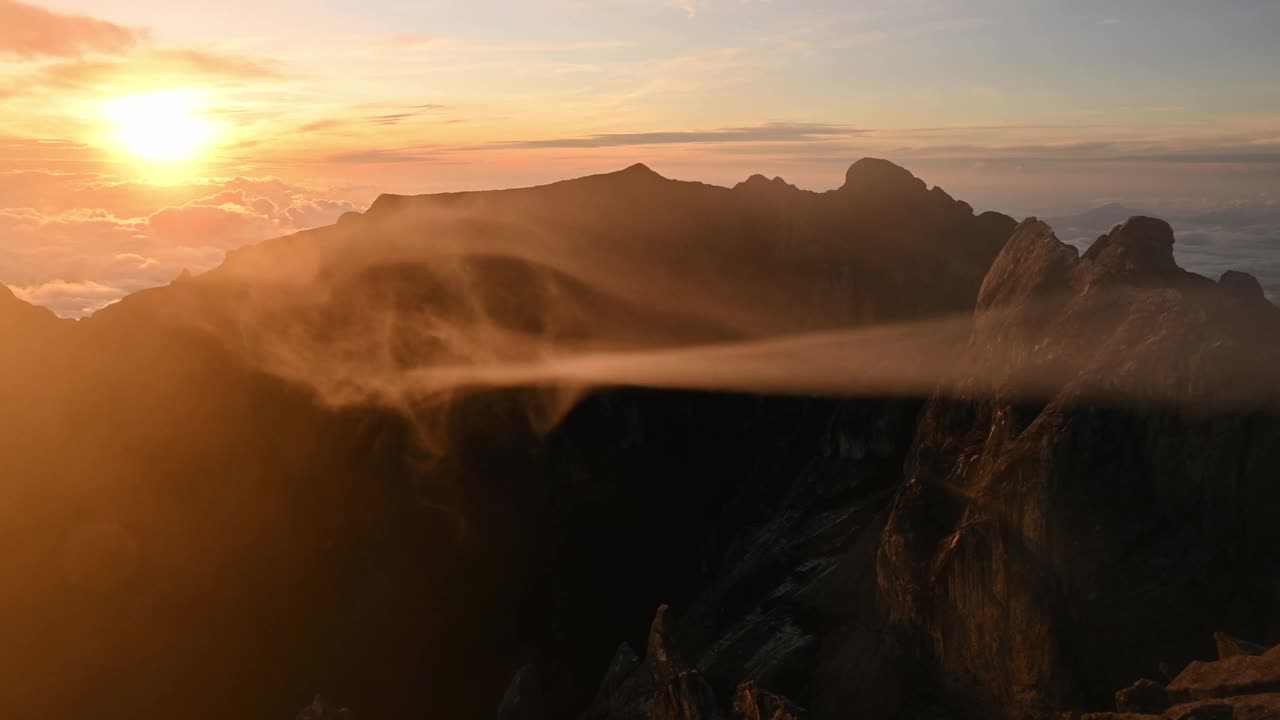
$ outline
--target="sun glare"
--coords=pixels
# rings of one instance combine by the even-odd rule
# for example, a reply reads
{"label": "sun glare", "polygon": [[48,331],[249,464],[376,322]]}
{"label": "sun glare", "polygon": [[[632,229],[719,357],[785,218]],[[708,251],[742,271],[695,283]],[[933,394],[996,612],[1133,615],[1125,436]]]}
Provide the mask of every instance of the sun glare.
{"label": "sun glare", "polygon": [[171,163],[192,160],[211,143],[214,129],[213,124],[201,114],[201,104],[195,92],[177,90],[117,98],[107,102],[106,117],[114,128],[114,141],[120,149],[140,159],[156,163]]}

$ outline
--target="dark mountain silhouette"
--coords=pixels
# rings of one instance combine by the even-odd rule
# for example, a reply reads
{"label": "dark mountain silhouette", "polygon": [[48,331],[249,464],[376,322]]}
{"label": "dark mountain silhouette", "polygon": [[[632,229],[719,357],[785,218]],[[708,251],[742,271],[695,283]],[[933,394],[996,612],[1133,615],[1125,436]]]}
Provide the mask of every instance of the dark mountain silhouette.
{"label": "dark mountain silhouette", "polygon": [[[1215,283],[1177,268],[1167,224],[1135,217],[1079,257],[1041,224],[973,210],[884,160],[861,160],[838,190],[817,194],[757,175],[731,189],[665,179],[643,166],[537,188],[415,197],[387,196],[334,225],[235,251],[218,270],[134,295],[80,322],[61,321],[6,294],[1,298],[0,461],[5,607],[0,693],[14,717],[265,717],[407,717],[604,718],[774,717],[971,718],[1109,707],[1114,692],[1165,663],[1184,664],[1212,649],[1214,630],[1276,643],[1275,422],[1269,402],[1278,312],[1242,274]],[[639,388],[622,374],[536,375],[549,361],[585,373],[601,350],[630,357],[887,324],[910,331],[971,317],[953,363],[968,374],[935,397],[780,396]]]}

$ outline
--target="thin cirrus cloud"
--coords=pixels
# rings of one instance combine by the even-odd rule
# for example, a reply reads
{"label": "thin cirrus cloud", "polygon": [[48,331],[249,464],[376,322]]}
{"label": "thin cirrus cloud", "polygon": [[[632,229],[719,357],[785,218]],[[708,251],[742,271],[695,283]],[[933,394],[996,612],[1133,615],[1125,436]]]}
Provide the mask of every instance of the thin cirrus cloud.
{"label": "thin cirrus cloud", "polygon": [[207,85],[281,77],[281,72],[275,62],[269,59],[240,56],[193,49],[156,49],[120,58],[79,59],[47,64],[36,71],[34,78],[37,86],[66,89],[123,84],[140,75],[152,82],[175,81],[188,84],[195,80]]}
{"label": "thin cirrus cloud", "polygon": [[144,30],[122,26],[108,21],[84,16],[63,14],[40,7],[12,0],[0,0],[0,54],[28,58],[53,57],[77,57],[90,53],[120,54],[133,49],[146,41],[148,34]]}
{"label": "thin cirrus cloud", "polygon": [[367,114],[368,106],[356,110],[364,110],[366,114],[361,114],[350,117],[333,116],[305,123],[297,128],[301,132],[316,132],[335,129],[347,129],[363,126],[393,126],[421,117],[435,115],[450,108],[446,105],[435,103],[426,103],[396,108],[390,112]]}
{"label": "thin cirrus cloud", "polygon": [[407,148],[398,150],[386,150],[374,149],[337,153],[325,157],[324,162],[343,165],[367,165],[429,162],[441,160],[439,156],[431,153],[413,148]]}
{"label": "thin cirrus cloud", "polygon": [[865,130],[847,126],[816,123],[794,123],[772,122],[754,126],[724,128],[702,131],[672,131],[594,134],[586,136],[497,142],[489,144],[488,148],[598,148],[653,145],[746,143],[759,142],[807,142],[826,137],[844,137],[864,134]]}

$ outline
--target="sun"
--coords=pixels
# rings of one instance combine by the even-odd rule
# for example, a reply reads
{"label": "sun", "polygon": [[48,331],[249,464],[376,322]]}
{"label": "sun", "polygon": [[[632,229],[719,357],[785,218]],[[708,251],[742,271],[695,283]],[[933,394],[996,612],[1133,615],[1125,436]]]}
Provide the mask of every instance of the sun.
{"label": "sun", "polygon": [[106,103],[105,116],[114,129],[114,141],[120,149],[140,159],[155,163],[176,163],[195,159],[212,143],[214,124],[202,115],[202,104],[196,92],[185,90],[168,91],[114,98]]}

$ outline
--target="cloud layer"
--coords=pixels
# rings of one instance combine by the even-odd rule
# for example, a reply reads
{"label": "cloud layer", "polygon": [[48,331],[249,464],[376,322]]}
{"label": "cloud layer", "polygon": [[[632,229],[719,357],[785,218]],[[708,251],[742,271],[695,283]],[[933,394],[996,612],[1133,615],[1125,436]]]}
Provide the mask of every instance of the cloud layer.
{"label": "cloud layer", "polygon": [[1210,208],[1166,207],[1147,211],[1115,203],[1086,212],[1049,221],[1060,238],[1082,250],[1087,249],[1095,239],[1128,217],[1136,215],[1154,215],[1168,219],[1176,234],[1175,255],[1183,267],[1216,280],[1227,270],[1245,271],[1256,276],[1272,301],[1280,301],[1280,202],[1236,202]]}
{"label": "cloud layer", "polygon": [[218,265],[228,249],[299,230],[331,223],[344,212],[357,209],[354,203],[271,178],[230,178],[165,185],[118,181],[92,174],[30,171],[0,174],[0,196],[7,207],[0,207],[0,282],[10,286],[18,296],[70,317],[83,316],[136,290],[168,283],[184,269],[198,273]]}

